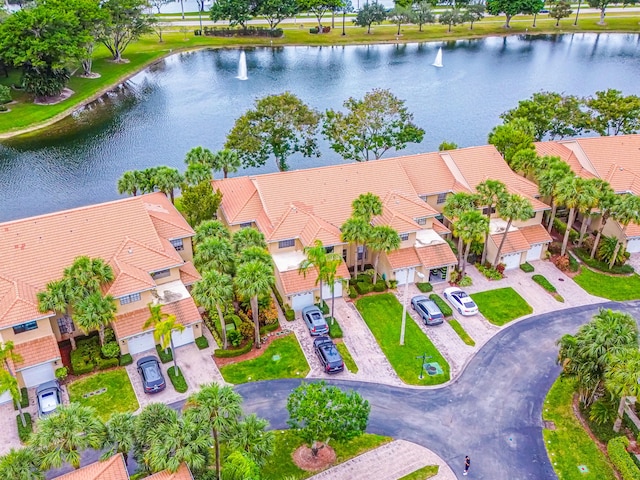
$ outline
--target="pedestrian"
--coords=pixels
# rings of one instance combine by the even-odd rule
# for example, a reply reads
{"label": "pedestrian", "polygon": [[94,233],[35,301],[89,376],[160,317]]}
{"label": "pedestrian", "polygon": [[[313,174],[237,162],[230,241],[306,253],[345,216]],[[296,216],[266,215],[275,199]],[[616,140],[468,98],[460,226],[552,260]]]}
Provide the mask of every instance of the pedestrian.
{"label": "pedestrian", "polygon": [[464,470],[463,475],[465,475],[466,476],[470,467],[470,458],[469,456],[465,456]]}

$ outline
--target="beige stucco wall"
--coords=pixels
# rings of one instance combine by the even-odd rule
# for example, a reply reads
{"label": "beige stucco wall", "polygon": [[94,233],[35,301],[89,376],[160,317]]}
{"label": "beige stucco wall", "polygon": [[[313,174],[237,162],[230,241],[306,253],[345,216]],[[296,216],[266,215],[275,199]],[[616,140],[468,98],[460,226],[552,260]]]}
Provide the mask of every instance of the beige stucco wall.
{"label": "beige stucco wall", "polygon": [[121,314],[126,313],[143,308],[145,308],[148,304],[152,302],[154,298],[150,290],[139,293],[141,296],[141,300],[123,305],[121,305],[119,299],[116,299],[117,314]]}
{"label": "beige stucco wall", "polygon": [[49,318],[45,318],[37,321],[38,328],[33,330],[28,331],[17,334],[14,333],[12,327],[1,330],[1,337],[3,342],[13,341],[15,345],[39,338],[53,335],[53,332]]}
{"label": "beige stucco wall", "polygon": [[170,275],[166,277],[155,279],[154,280],[157,285],[168,283],[173,281],[180,280],[180,274],[179,267],[175,267],[170,269]]}
{"label": "beige stucco wall", "polygon": [[427,196],[426,201],[428,204],[439,212],[442,212],[445,203],[444,202],[439,204],[437,202],[438,196],[437,194],[435,195],[431,195]]}
{"label": "beige stucco wall", "polygon": [[190,261],[188,262],[193,262],[193,249],[192,236],[187,238],[183,238],[183,250],[179,251],[178,252],[181,257],[185,262]]}
{"label": "beige stucco wall", "polygon": [[536,214],[534,217],[524,221],[514,221],[513,224],[518,227],[526,227],[541,224],[542,220],[543,212],[539,211],[540,212],[536,212]]}
{"label": "beige stucco wall", "polygon": [[[279,241],[268,243],[267,247],[270,254],[283,253],[295,251],[297,250],[300,251],[304,249],[304,247],[300,241],[297,237],[295,240],[294,246],[290,247],[283,248],[279,248]],[[285,240],[287,239],[282,239]]]}
{"label": "beige stucco wall", "polygon": [[[197,323],[191,325],[194,333],[194,338],[197,338],[203,335],[202,328],[202,321],[198,321]],[[128,343],[128,339],[120,339],[119,343],[121,354],[124,355],[129,353]],[[152,332],[154,330],[151,328],[146,331]],[[141,334],[145,332],[140,332]]]}

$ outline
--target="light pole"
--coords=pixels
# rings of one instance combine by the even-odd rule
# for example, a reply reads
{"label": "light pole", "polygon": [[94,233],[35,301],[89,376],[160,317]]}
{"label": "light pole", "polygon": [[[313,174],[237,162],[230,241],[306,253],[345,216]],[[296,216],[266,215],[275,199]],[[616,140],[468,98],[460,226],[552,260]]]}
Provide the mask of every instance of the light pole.
{"label": "light pole", "polygon": [[[408,293],[409,275],[411,268],[409,267],[406,269],[405,286],[403,301],[403,309],[401,323],[400,346],[404,346],[404,341],[406,325],[406,317],[407,303]],[[424,275],[419,272],[414,270],[416,275],[423,280]]]}

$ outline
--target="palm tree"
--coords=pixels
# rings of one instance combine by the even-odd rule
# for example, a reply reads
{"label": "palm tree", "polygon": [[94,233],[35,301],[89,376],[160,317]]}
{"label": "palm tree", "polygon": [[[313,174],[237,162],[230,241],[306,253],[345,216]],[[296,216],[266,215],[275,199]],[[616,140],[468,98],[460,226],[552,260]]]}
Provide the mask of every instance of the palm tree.
{"label": "palm tree", "polygon": [[524,177],[533,177],[536,171],[540,160],[535,149],[528,148],[517,151],[514,155],[512,160],[511,167],[514,171],[521,173]]}
{"label": "palm tree", "polygon": [[620,197],[614,193],[612,189],[608,190],[605,190],[598,200],[597,208],[599,209],[601,216],[600,226],[599,226],[590,256],[593,259],[597,251],[601,239],[602,233],[609,219],[617,208]]}
{"label": "palm tree", "polygon": [[252,246],[256,246],[265,249],[268,247],[264,236],[261,232],[254,228],[243,228],[234,233],[232,240],[233,246],[236,253],[240,253],[245,249]]}
{"label": "palm tree", "polygon": [[[485,181],[477,185],[476,190],[478,194],[478,203],[486,208],[487,221],[490,222],[492,212],[502,197],[507,194],[506,186],[501,182],[497,180],[485,180]],[[485,264],[486,260],[489,233],[489,229],[486,230],[484,241],[484,246],[480,263]]]}
{"label": "palm tree", "polygon": [[202,272],[209,270],[218,270],[224,273],[232,274],[234,269],[234,258],[232,244],[227,240],[222,238],[208,237],[196,245],[196,249],[194,257],[194,263],[198,270]]}
{"label": "palm tree", "polygon": [[129,412],[118,412],[113,413],[105,425],[105,435],[101,449],[104,450],[101,460],[105,460],[117,453],[123,454],[125,464],[127,463],[128,455],[134,445],[134,436],[135,432],[134,423],[134,416]]}
{"label": "palm tree", "polygon": [[227,149],[219,150],[214,156],[213,167],[216,171],[223,171],[223,178],[227,178],[229,173],[236,173],[242,164],[240,157],[236,151]]}
{"label": "palm tree", "polygon": [[562,246],[561,255],[565,255],[570,234],[577,212],[590,210],[596,204],[597,194],[598,191],[594,182],[580,177],[565,177],[558,185],[558,194],[557,199],[559,203],[569,208],[569,216]]}
{"label": "palm tree", "polygon": [[213,178],[211,173],[211,169],[205,165],[201,163],[193,163],[189,164],[185,172],[184,179],[187,184],[192,186],[196,186],[202,182],[210,182]]}
{"label": "palm tree", "polygon": [[[71,289],[71,282],[65,279],[48,282],[46,289],[37,293],[38,305],[39,312],[45,313],[51,311],[60,313],[64,313],[65,318],[70,319],[70,305],[73,301],[76,295]],[[60,332],[63,333],[69,333],[69,338],[73,351],[77,347],[72,332]]]}
{"label": "palm tree", "polygon": [[571,174],[571,170],[568,164],[564,162],[558,157],[543,157],[539,165],[536,174],[539,192],[542,197],[549,197],[552,209],[548,219],[547,232],[551,231],[557,208],[557,203],[556,198],[558,194],[558,185],[563,179]]}
{"label": "palm tree", "polygon": [[379,225],[372,227],[370,240],[368,240],[368,244],[373,251],[377,252],[374,263],[374,272],[373,283],[377,281],[378,264],[381,253],[389,254],[391,252],[400,248],[401,243],[399,235],[397,231],[391,227],[386,225]]}
{"label": "palm tree", "polygon": [[15,404],[18,408],[21,421],[23,427],[26,427],[26,420],[22,408],[21,402],[22,398],[22,394],[17,380],[11,372],[0,368],[0,394],[9,391],[13,400]]}
{"label": "palm tree", "polygon": [[619,431],[622,423],[625,405],[627,397],[637,397],[640,393],[640,350],[635,346],[627,349],[615,355],[611,356],[605,375],[605,387],[613,394],[620,397],[619,407],[613,429],[616,433]]}
{"label": "palm tree", "polygon": [[362,259],[364,266],[364,244],[370,236],[371,226],[365,219],[358,217],[349,217],[341,227],[341,240],[344,241],[355,244],[356,256],[354,264],[354,276],[357,277],[358,273],[358,247],[361,243],[363,246]]}
{"label": "palm tree", "polygon": [[302,273],[305,279],[307,274],[310,270],[314,270],[317,272],[316,285],[319,284],[320,292],[320,298],[322,301],[322,285],[323,279],[320,274],[320,271],[325,268],[327,253],[325,248],[321,240],[316,239],[313,246],[307,246],[304,248],[305,258],[300,264],[298,269],[299,273]]}
{"label": "palm tree", "polygon": [[254,323],[256,348],[260,348],[260,338],[258,308],[258,296],[267,294],[270,290],[271,286],[274,282],[273,267],[262,262],[254,260],[240,265],[237,270],[235,280],[236,287],[241,295],[246,298],[250,298],[251,309]]}
{"label": "palm tree", "polygon": [[193,148],[187,152],[185,159],[185,164],[189,166],[193,164],[201,164],[206,166],[210,171],[214,169],[215,161],[215,155],[208,149],[199,146]]}
{"label": "palm tree", "polygon": [[161,348],[167,352],[170,346],[174,364],[174,372],[176,377],[178,376],[177,355],[173,343],[172,333],[174,330],[181,332],[186,329],[182,324],[178,323],[175,315],[165,313],[161,312],[162,304],[155,305],[149,304],[150,316],[143,326],[143,330],[153,326],[154,328],[153,335],[156,342],[160,344]]}
{"label": "palm tree", "polygon": [[240,252],[237,258],[237,263],[240,264],[255,260],[262,262],[266,264],[271,265],[272,261],[272,257],[267,250],[261,247],[256,246],[252,246],[246,248]]}
{"label": "palm tree", "polygon": [[111,266],[99,258],[92,259],[87,256],[81,256],[74,259],[73,264],[65,269],[62,277],[68,279],[71,283],[69,287],[74,294],[72,300],[75,301],[79,298],[89,295],[94,292],[100,290],[102,286],[114,280],[114,274]]}
{"label": "palm tree", "polygon": [[223,316],[222,307],[230,303],[233,298],[233,284],[230,276],[215,270],[209,270],[204,273],[202,279],[195,284],[191,293],[196,302],[207,310],[208,314],[213,311],[214,308],[217,309],[223,340],[223,349],[227,349],[226,323]]}
{"label": "palm tree", "polygon": [[221,386],[215,383],[201,386],[200,391],[190,396],[185,408],[194,410],[193,414],[195,419],[203,425],[207,425],[210,430],[214,440],[215,456],[217,478],[219,478],[221,469],[220,446],[221,438],[234,426],[242,412],[241,407],[242,397],[229,386]]}
{"label": "palm tree", "polygon": [[504,196],[498,204],[498,212],[501,218],[507,219],[507,224],[495,257],[494,265],[498,265],[500,260],[500,256],[510,228],[514,220],[518,220],[523,221],[529,219],[534,215],[534,211],[529,201],[525,198],[516,194],[511,194]]}
{"label": "palm tree", "polygon": [[0,458],[0,478],[8,480],[44,480],[44,474],[39,467],[39,461],[32,448],[12,449],[9,452]]}
{"label": "palm tree", "polygon": [[244,453],[260,467],[264,466],[269,457],[274,453],[275,436],[273,430],[266,430],[270,423],[266,420],[258,417],[254,414],[250,414],[231,428],[228,434],[227,447],[232,451],[240,451]]}
{"label": "palm tree", "polygon": [[[477,210],[479,200],[477,195],[463,192],[459,192],[452,195],[447,196],[443,209],[443,213],[453,225],[454,233],[458,238],[458,244],[457,248],[458,254],[458,264],[462,265],[463,245],[463,240],[455,230],[455,221],[464,213],[473,210]],[[487,224],[486,222],[488,232],[488,221]]]}
{"label": "palm tree", "polygon": [[114,321],[117,308],[114,299],[111,295],[103,296],[99,290],[80,300],[75,303],[74,308],[73,319],[78,326],[87,334],[91,331],[97,329],[99,333],[100,343],[104,347],[105,326],[109,325]]}
{"label": "palm tree", "polygon": [[117,185],[118,191],[121,194],[125,193],[131,195],[136,196],[140,189],[141,177],[138,170],[131,171],[125,171],[118,181]]}
{"label": "palm tree", "polygon": [[[261,478],[259,465],[254,461],[244,452],[236,450],[226,456],[224,466],[224,480],[258,480]],[[283,480],[293,479],[293,477],[285,477]]]}
{"label": "palm tree", "polygon": [[630,223],[640,224],[640,197],[632,194],[625,194],[620,199],[613,215],[616,221],[623,226],[621,234],[613,254],[610,261],[609,268],[611,269],[615,263],[619,251],[626,238],[626,232]]}
{"label": "palm tree", "polygon": [[161,166],[156,168],[153,178],[154,185],[162,192],[170,198],[172,205],[174,202],[174,190],[179,187],[184,181],[184,179],[177,169],[165,166]]}
{"label": "palm tree", "polygon": [[211,237],[231,241],[231,234],[224,224],[218,220],[205,220],[198,225],[195,229],[195,234],[193,238],[196,245],[203,242],[206,238]]}
{"label": "palm tree", "polygon": [[613,190],[607,182],[600,179],[591,179],[590,181],[594,187],[595,195],[591,202],[585,202],[584,206],[586,210],[580,211],[583,215],[583,220],[580,231],[580,238],[579,236],[578,246],[581,247],[583,243],[587,228],[591,221],[591,216],[592,210],[600,205],[602,198],[614,194]]}
{"label": "palm tree", "polygon": [[[462,262],[457,265],[463,277],[466,271],[467,260],[472,243],[482,241],[489,226],[487,218],[477,209],[473,209],[462,213],[453,225],[459,239],[465,244],[464,253],[461,258]],[[463,252],[461,247],[460,252]]]}
{"label": "palm tree", "polygon": [[343,260],[339,254],[333,253],[329,253],[326,257],[324,266],[319,273],[319,275],[329,286],[331,294],[331,309],[332,325],[335,321],[334,309],[335,303],[335,284],[337,280],[337,271]]}
{"label": "palm tree", "polygon": [[365,219],[369,224],[373,217],[382,214],[383,206],[379,196],[369,192],[368,193],[359,195],[352,203],[352,217],[359,217]]}
{"label": "palm tree", "polygon": [[134,454],[139,465],[143,467],[145,471],[150,472],[150,467],[147,453],[153,442],[153,432],[158,431],[166,431],[170,428],[172,424],[176,423],[178,418],[177,412],[163,403],[151,403],[143,408],[139,415],[134,417]]}
{"label": "palm tree", "polygon": [[31,444],[42,459],[40,467],[44,470],[52,468],[60,468],[62,464],[66,462],[70,464],[76,469],[80,468],[81,452],[89,448],[98,449],[103,443],[105,428],[99,418],[95,409],[75,403],[58,407],[55,415],[50,415],[39,420],[37,431],[32,436]]}

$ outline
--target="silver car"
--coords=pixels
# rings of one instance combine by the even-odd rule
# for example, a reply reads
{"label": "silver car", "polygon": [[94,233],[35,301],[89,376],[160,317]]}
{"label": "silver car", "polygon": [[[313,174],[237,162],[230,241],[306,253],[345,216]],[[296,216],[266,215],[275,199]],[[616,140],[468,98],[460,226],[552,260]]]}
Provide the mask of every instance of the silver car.
{"label": "silver car", "polygon": [[308,328],[311,335],[313,336],[326,335],[329,331],[329,327],[320,309],[315,304],[302,309],[302,316],[304,321]]}
{"label": "silver car", "polygon": [[53,413],[61,404],[61,392],[59,384],[57,381],[53,380],[40,385],[36,388],[36,394],[38,406],[38,413],[40,417]]}

